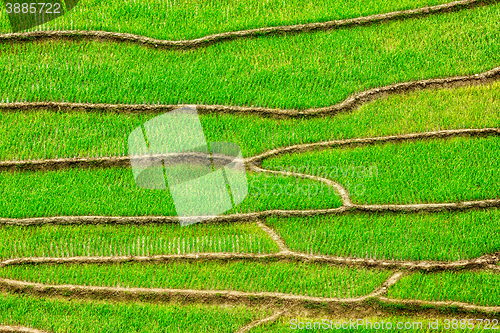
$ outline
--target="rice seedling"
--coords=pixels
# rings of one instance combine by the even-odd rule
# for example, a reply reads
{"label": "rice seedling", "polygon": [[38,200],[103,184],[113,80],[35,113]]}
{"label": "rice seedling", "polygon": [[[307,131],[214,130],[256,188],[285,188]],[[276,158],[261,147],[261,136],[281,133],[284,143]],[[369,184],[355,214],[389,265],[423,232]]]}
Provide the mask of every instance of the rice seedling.
{"label": "rice seedling", "polygon": [[500,140],[497,136],[485,138],[455,138],[447,140],[432,140],[339,149],[331,149],[320,151],[286,155],[264,161],[263,166],[268,168],[312,174],[337,181],[346,186],[355,202],[363,204],[400,204],[467,201],[499,198],[500,186],[498,179],[498,171],[500,167],[500,159],[497,153],[500,149]]}
{"label": "rice seedling", "polygon": [[429,214],[362,214],[339,216],[323,216],[307,218],[267,218],[268,224],[275,229],[284,240],[290,249],[306,253],[350,257],[396,260],[422,260],[455,261],[476,258],[483,255],[497,252],[500,248],[500,239],[491,236],[500,233],[500,212],[496,209],[486,211],[448,212]]}
{"label": "rice seedling", "polygon": [[183,228],[176,224],[159,224],[157,225],[76,225],[72,226],[52,225],[25,227],[4,226],[0,228],[0,259],[4,260],[13,258],[38,257],[117,256],[147,256],[171,254],[202,253],[213,252],[244,253],[269,253],[278,252],[278,246],[261,229],[254,224],[222,224],[218,225],[198,224]]}
{"label": "rice seedling", "polygon": [[[228,0],[213,2],[191,1],[137,1],[133,0],[105,2],[101,0],[83,0],[71,11],[62,17],[30,30],[99,30],[132,33],[155,38],[176,40],[197,38],[216,33],[254,28],[324,21],[357,17],[399,10],[410,9],[450,2],[445,0],[387,1],[378,0],[371,2],[369,6],[363,5],[355,0],[350,0],[341,4],[331,0],[308,1],[254,0],[243,3],[233,0]],[[4,10],[0,14],[0,33],[10,32],[10,27]]]}
{"label": "rice seedling", "polygon": [[327,106],[337,103],[355,92],[398,82],[452,75],[474,74],[497,66],[500,58],[497,36],[500,24],[496,18],[500,15],[500,3],[487,6],[414,20],[406,20],[377,25],[310,34],[287,35],[234,41],[188,51],[162,51],[135,45],[90,41],[74,42],[60,41],[0,44],[0,65],[2,77],[9,78],[0,82],[0,101],[57,101],[119,103],[195,103],[300,108]]}
{"label": "rice seedling", "polygon": [[238,306],[228,307],[222,306],[189,305],[169,304],[127,303],[106,302],[94,300],[86,301],[75,299],[65,300],[2,293],[0,297],[0,325],[22,325],[52,332],[96,333],[101,332],[141,332],[145,333],[156,332],[232,332],[255,320],[263,318],[269,315],[270,311],[261,309]]}
{"label": "rice seedling", "polygon": [[411,275],[403,277],[396,285],[390,288],[388,293],[389,297],[397,298],[425,300],[432,301],[449,301],[462,302],[485,306],[500,306],[500,276],[498,273],[489,271],[464,271],[459,272],[419,273],[415,273]]}
{"label": "rice seedling", "polygon": [[93,286],[159,288],[189,289],[204,290],[235,290],[247,292],[276,292],[299,295],[341,298],[349,298],[365,295],[373,291],[387,279],[392,272],[388,270],[383,271],[367,269],[343,268],[316,263],[272,262],[267,263],[240,261],[204,261],[186,262],[179,261],[159,264],[145,264],[129,263],[109,265],[73,265],[7,266],[0,271],[1,277],[48,284],[68,284]]}

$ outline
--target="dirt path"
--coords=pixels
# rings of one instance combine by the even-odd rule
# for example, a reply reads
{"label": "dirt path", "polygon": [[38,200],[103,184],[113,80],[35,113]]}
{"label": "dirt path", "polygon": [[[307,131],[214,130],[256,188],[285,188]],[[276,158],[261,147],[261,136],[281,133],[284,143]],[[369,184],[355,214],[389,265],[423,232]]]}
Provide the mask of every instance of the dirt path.
{"label": "dirt path", "polygon": [[340,148],[361,146],[381,144],[392,143],[409,142],[421,140],[444,139],[458,137],[477,137],[500,136],[500,128],[478,128],[474,129],[466,129],[444,130],[396,135],[338,140],[327,141],[312,143],[295,145],[274,149],[255,156],[246,158],[245,163],[259,163],[268,158],[277,157],[284,154],[301,153],[316,150],[330,148]]}
{"label": "dirt path", "polygon": [[289,253],[291,252],[289,248],[287,246],[284,240],[271,228],[266,225],[262,222],[261,221],[257,221],[256,223],[258,227],[259,227],[277,244],[279,249],[279,253]]}
{"label": "dirt path", "polygon": [[[406,213],[452,211],[459,211],[473,209],[486,209],[500,207],[500,199],[494,199],[458,202],[396,205],[392,204],[380,205],[361,205],[353,203],[346,188],[332,180],[312,175],[283,171],[264,169],[258,166],[264,159],[292,153],[297,153],[320,149],[409,141],[428,139],[460,137],[475,137],[496,136],[500,135],[500,128],[485,128],[481,129],[467,129],[447,130],[378,137],[338,140],[306,144],[295,145],[271,150],[262,154],[245,159],[246,166],[250,171],[270,173],[309,179],[322,182],[335,189],[342,201],[342,206],[337,208],[302,210],[272,210],[250,213],[246,213],[217,216],[212,216],[204,223],[241,222],[247,222],[272,217],[299,217],[367,212]],[[26,218],[22,219],[10,218],[0,218],[0,225],[18,225],[22,226],[48,224],[100,224],[104,223],[123,224],[178,223],[178,218],[174,216],[140,216],[136,217],[104,216],[56,216],[52,217]],[[0,162],[0,170],[16,170],[55,169],[73,166],[94,164],[101,168],[103,165],[114,166],[121,164],[130,163],[130,157],[105,157],[96,159],[69,159],[26,161],[6,161]]]}
{"label": "dirt path", "polygon": [[101,299],[123,301],[172,302],[183,304],[193,303],[236,304],[244,304],[248,306],[264,306],[274,308],[282,308],[300,307],[305,309],[318,308],[329,313],[345,312],[349,309],[361,315],[377,310],[377,303],[379,304],[378,311],[388,311],[393,313],[395,309],[391,311],[390,307],[399,306],[398,312],[407,310],[416,311],[428,310],[431,305],[433,310],[441,312],[466,313],[477,315],[500,316],[500,307],[489,307],[457,302],[444,302],[422,301],[392,299],[384,296],[388,288],[396,283],[403,276],[403,272],[396,272],[383,283],[383,285],[368,295],[351,298],[333,298],[295,295],[273,292],[245,292],[226,290],[200,290],[184,289],[108,287],[69,285],[53,285],[19,281],[0,278],[0,291],[41,296],[54,296],[66,298]]}
{"label": "dirt path", "polygon": [[[477,209],[491,209],[500,207],[500,199],[492,199],[490,200],[484,200],[448,203],[426,204],[390,205],[360,205],[354,204],[349,207],[342,206],[338,208],[324,209],[298,210],[271,210],[259,212],[214,216],[209,216],[202,223],[223,223],[252,222],[256,220],[261,220],[270,217],[286,218],[301,217],[309,217],[326,215],[356,214],[361,212],[396,213],[411,213],[432,212],[455,211],[463,211]],[[178,223],[178,217],[174,216],[140,216],[136,217],[108,216],[55,216],[53,217],[21,218],[0,218],[0,225],[13,226],[56,225],[78,225],[101,224],[116,224],[139,225],[149,224]]]}
{"label": "dirt path", "polygon": [[252,322],[249,324],[235,331],[235,333],[243,333],[247,332],[256,327],[267,323],[273,322],[283,315],[288,311],[286,310],[281,310],[283,311],[279,311],[272,315],[266,318]]}
{"label": "dirt path", "polygon": [[[348,139],[327,141],[312,143],[294,145],[270,150],[258,155],[243,159],[249,168],[256,167],[254,164],[258,164],[267,158],[277,157],[286,154],[299,153],[330,148],[340,148],[403,142],[408,142],[420,140],[445,139],[457,137],[477,137],[500,136],[500,128],[479,128],[475,129],[464,129],[446,130],[386,136]],[[0,161],[0,171],[38,171],[57,170],[71,168],[90,168],[123,167],[130,167],[133,156],[117,156],[113,157],[77,158],[61,158],[55,159],[11,161]],[[175,154],[185,160],[193,154],[187,153],[185,154]],[[333,187],[339,187],[329,180],[325,180]],[[220,163],[229,160],[226,158],[220,158]],[[272,170],[260,169],[259,172],[263,170],[267,172],[275,172]],[[152,155],[152,157],[160,157],[163,155]],[[346,191],[342,188],[338,188],[339,191]],[[305,178],[311,178],[308,174]],[[195,158],[196,161],[200,160]]]}
{"label": "dirt path", "polygon": [[312,175],[303,174],[291,172],[277,171],[266,169],[261,168],[253,164],[249,163],[248,165],[250,169],[256,172],[262,172],[266,173],[277,174],[287,176],[291,176],[299,178],[310,179],[317,181],[322,182],[335,189],[336,192],[340,197],[342,201],[342,206],[347,207],[352,207],[353,204],[348,193],[347,189],[340,184],[334,181],[324,178]]}
{"label": "dirt path", "polygon": [[58,39],[73,40],[80,40],[85,39],[132,43],[160,49],[189,49],[207,46],[212,44],[236,39],[257,37],[267,35],[273,35],[331,30],[358,26],[390,21],[421,17],[447,12],[456,11],[497,3],[499,0],[462,0],[434,6],[429,6],[420,8],[373,15],[355,18],[324,22],[260,28],[214,34],[192,40],[162,40],[133,34],[101,31],[84,31],[80,30],[62,31],[38,31],[19,33],[0,34],[0,42],[24,42],[36,40]]}
{"label": "dirt path", "polygon": [[366,258],[354,258],[325,255],[312,255],[289,250],[283,242],[284,250],[277,253],[265,254],[243,253],[199,253],[144,256],[128,256],[96,257],[83,256],[79,257],[33,257],[8,259],[0,262],[0,269],[7,266],[22,265],[63,264],[107,264],[133,262],[138,263],[146,263],[165,262],[183,260],[189,261],[204,260],[211,260],[234,261],[240,260],[260,262],[273,262],[277,260],[296,262],[311,262],[353,267],[358,267],[380,269],[393,269],[404,270],[409,272],[416,271],[432,272],[445,271],[486,270],[500,272],[500,252],[486,255],[477,258],[450,262],[440,261],[430,261],[386,260]]}
{"label": "dirt path", "polygon": [[[261,220],[270,217],[286,218],[301,217],[309,217],[325,215],[356,214],[362,212],[397,213],[410,213],[431,212],[454,211],[463,211],[477,209],[491,209],[500,207],[500,199],[493,199],[489,200],[484,200],[461,202],[429,204],[385,205],[358,205],[354,204],[349,207],[342,206],[337,208],[325,209],[295,210],[271,210],[252,213],[246,213],[215,216],[209,216],[202,223],[223,223],[252,222],[256,220]],[[0,218],[0,225],[13,226],[56,225],[67,225],[114,224],[141,225],[148,224],[179,223],[178,217],[174,216],[131,216],[127,217],[119,216],[56,216],[52,217],[22,218]]]}
{"label": "dirt path", "polygon": [[[418,90],[430,89],[451,88],[474,85],[481,85],[490,83],[500,79],[500,67],[478,74],[405,82],[367,90],[353,95],[341,102],[331,106],[301,110],[279,109],[260,107],[247,107],[216,105],[196,105],[199,114],[214,113],[247,114],[280,118],[297,117],[318,117],[351,111],[364,104],[388,95],[405,93]],[[118,104],[73,103],[65,102],[15,102],[11,103],[0,103],[0,110],[7,111],[42,109],[48,109],[62,111],[71,111],[75,110],[86,111],[100,111],[134,113],[154,113],[167,112],[187,105],[182,104],[176,105]]]}
{"label": "dirt path", "polygon": [[34,293],[38,295],[46,295],[50,296],[59,295],[73,295],[81,297],[103,298],[108,299],[133,297],[134,298],[153,298],[157,300],[169,300],[173,299],[186,301],[189,300],[196,302],[202,300],[209,301],[215,299],[222,298],[239,302],[242,300],[246,303],[256,300],[260,300],[260,303],[274,302],[279,302],[283,301],[290,304],[297,303],[330,303],[334,304],[347,303],[358,303],[370,298],[377,297],[386,293],[387,289],[398,281],[404,273],[396,272],[376,290],[366,295],[349,298],[337,298],[310,296],[289,294],[277,292],[244,292],[232,290],[205,290],[161,288],[113,287],[75,285],[57,285],[20,281],[10,279],[0,278],[0,288],[6,291],[11,291],[25,293]]}
{"label": "dirt path", "polygon": [[0,333],[48,333],[48,332],[31,328],[27,327],[19,326],[4,326],[0,325]]}

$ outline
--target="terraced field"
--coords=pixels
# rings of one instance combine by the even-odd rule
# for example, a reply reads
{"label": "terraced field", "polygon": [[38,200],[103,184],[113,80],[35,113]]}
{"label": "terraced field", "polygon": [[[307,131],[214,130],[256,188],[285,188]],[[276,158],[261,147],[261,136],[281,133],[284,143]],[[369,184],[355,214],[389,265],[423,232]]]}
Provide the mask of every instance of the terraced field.
{"label": "terraced field", "polygon": [[[82,0],[68,13],[42,25],[12,34],[5,5],[0,12],[0,281],[0,332],[285,332],[307,330],[442,332],[500,330],[500,19],[500,2],[492,0],[338,1],[137,1]],[[217,216],[203,216],[204,221],[181,228],[172,190],[145,189],[137,186],[129,144],[130,132],[164,113],[195,105],[207,142],[231,142],[241,147],[249,191],[241,203]]]}

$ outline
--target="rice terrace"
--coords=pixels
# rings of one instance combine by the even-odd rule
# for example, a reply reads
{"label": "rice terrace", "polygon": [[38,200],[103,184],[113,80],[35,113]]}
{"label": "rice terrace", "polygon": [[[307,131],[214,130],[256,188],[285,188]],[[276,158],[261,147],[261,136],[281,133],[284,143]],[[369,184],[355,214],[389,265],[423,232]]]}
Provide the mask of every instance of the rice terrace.
{"label": "rice terrace", "polygon": [[25,0],[2,0],[0,22],[0,332],[322,332],[327,331],[460,332],[500,330],[500,1],[494,0],[343,0],[220,0],[212,1],[190,0],[52,0],[42,3]]}

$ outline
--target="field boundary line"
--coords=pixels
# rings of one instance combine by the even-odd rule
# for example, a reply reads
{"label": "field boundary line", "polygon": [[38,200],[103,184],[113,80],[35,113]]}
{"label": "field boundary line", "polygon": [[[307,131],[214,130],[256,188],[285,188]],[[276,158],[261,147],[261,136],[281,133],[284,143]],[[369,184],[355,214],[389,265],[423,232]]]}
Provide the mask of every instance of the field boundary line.
{"label": "field boundary line", "polygon": [[12,326],[0,325],[0,333],[49,333],[46,331],[44,331],[27,327],[21,326]]}
{"label": "field boundary line", "polygon": [[[279,253],[287,253],[292,252],[288,247],[285,242],[283,238],[279,236],[275,230],[269,227],[261,221],[260,220],[256,222],[257,226],[261,228],[271,239],[275,242],[279,249]],[[1,262],[0,265],[1,267]]]}
{"label": "field boundary line", "polygon": [[[210,113],[247,114],[280,118],[301,117],[319,117],[352,111],[364,104],[388,95],[401,94],[418,90],[431,89],[454,88],[463,86],[482,85],[500,80],[500,66],[481,73],[462,76],[453,76],[445,78],[438,78],[404,82],[366,90],[352,95],[340,102],[331,106],[305,109],[305,110],[284,109],[261,107],[255,107],[216,105],[196,105],[198,113],[203,114]],[[89,111],[100,111],[132,113],[152,113],[167,112],[193,104],[115,104],[93,103],[52,102],[18,102],[0,103],[0,111],[19,110],[48,109],[70,111],[78,110]]]}
{"label": "field boundary line", "polygon": [[[263,169],[256,165],[261,163],[265,158],[275,157],[288,153],[296,153],[325,148],[367,145],[383,143],[408,141],[424,139],[447,138],[466,136],[472,137],[481,136],[500,135],[500,128],[484,128],[480,129],[467,129],[445,130],[378,137],[338,140],[296,145],[276,149],[245,159],[245,163],[249,169],[258,172],[264,172],[309,179],[322,182],[334,188],[342,201],[342,206],[334,208],[301,210],[270,210],[258,212],[215,216],[204,216],[205,223],[238,222],[247,222],[272,217],[299,217],[367,212],[415,213],[420,212],[458,211],[473,209],[487,209],[500,207],[500,199],[492,199],[442,203],[400,204],[364,205],[352,203],[349,193],[341,184],[329,179],[316,176],[292,172]],[[17,225],[22,226],[48,224],[100,224],[104,223],[119,224],[177,223],[179,220],[177,216],[54,216],[52,217],[22,218],[0,218],[0,225]],[[15,170],[19,168],[29,168],[36,165],[46,168],[48,163],[65,166],[81,162],[86,163],[102,163],[114,159],[109,157],[95,159],[79,159],[81,158],[29,161],[0,161],[0,170]],[[117,157],[116,160],[123,161],[128,157]]]}
{"label": "field boundary line", "polygon": [[279,318],[287,312],[290,310],[286,309],[277,312],[274,314],[266,318],[254,321],[243,327],[234,332],[237,333],[243,333],[247,332],[256,327],[264,324],[276,321]]}
{"label": "field boundary line", "polygon": [[20,291],[24,293],[32,291],[42,294],[67,295],[71,293],[76,295],[103,296],[122,296],[129,294],[139,296],[154,296],[169,300],[173,298],[183,299],[216,298],[237,299],[246,298],[258,300],[301,302],[302,301],[317,303],[357,303],[375,297],[382,293],[378,287],[375,291],[366,295],[348,298],[336,298],[313,296],[298,295],[276,292],[245,292],[233,290],[210,290],[159,288],[127,287],[115,287],[93,286],[65,284],[60,285],[31,282],[0,278],[0,288],[9,291]]}
{"label": "field boundary line", "polygon": [[339,183],[332,180],[312,175],[296,173],[294,172],[279,171],[261,168],[251,163],[248,164],[250,169],[257,172],[269,173],[274,174],[278,174],[286,176],[292,176],[298,178],[310,179],[324,183],[335,189],[337,195],[339,195],[342,201],[342,206],[348,208],[353,206],[353,204],[346,188]]}
{"label": "field boundary line", "polygon": [[420,17],[472,8],[500,2],[496,0],[461,0],[443,4],[412,9],[339,20],[302,24],[257,28],[213,34],[191,40],[165,40],[127,33],[100,31],[72,30],[58,31],[40,31],[0,34],[0,42],[6,42],[29,41],[45,39],[62,39],[77,40],[86,39],[133,43],[158,49],[189,49],[202,47],[216,43],[238,39],[290,33],[302,33],[333,30],[367,25],[384,22]]}
{"label": "field boundary line", "polygon": [[107,294],[112,295],[123,294],[150,295],[154,295],[162,297],[181,297],[185,298],[196,297],[225,297],[229,299],[234,298],[248,298],[291,301],[299,301],[341,303],[357,303],[386,293],[388,288],[396,283],[404,273],[396,272],[383,282],[382,286],[377,288],[373,291],[366,295],[346,298],[325,297],[298,295],[276,292],[245,292],[233,290],[210,290],[159,288],[129,287],[113,287],[95,286],[64,284],[59,285],[20,281],[11,279],[0,278],[0,288],[4,288],[8,290],[16,290],[44,292],[53,292],[57,294],[61,292],[66,295],[69,293],[82,294],[103,295]]}
{"label": "field boundary line", "polygon": [[202,302],[206,303],[213,302],[219,304],[243,304],[254,306],[265,304],[274,307],[291,307],[300,306],[308,308],[318,306],[324,310],[334,309],[339,307],[362,306],[373,308],[374,302],[384,306],[393,305],[404,306],[407,310],[412,310],[432,307],[439,310],[457,310],[468,313],[480,313],[498,316],[500,312],[500,306],[482,306],[460,302],[449,302],[410,300],[388,298],[384,296],[390,286],[394,285],[404,273],[398,271],[391,275],[379,288],[367,295],[349,298],[333,298],[296,295],[273,292],[246,292],[227,290],[203,290],[156,288],[134,288],[73,285],[69,284],[59,285],[36,283],[0,278],[0,290],[9,292],[39,296],[56,296],[68,298],[100,299],[126,301],[138,300],[150,302],[178,302],[182,304]]}
{"label": "field boundary line", "polygon": [[[279,156],[285,154],[299,153],[330,148],[338,148],[404,142],[410,142],[418,140],[443,139],[458,137],[477,137],[500,136],[500,128],[469,128],[467,129],[458,129],[431,131],[374,137],[356,138],[327,141],[299,144],[272,149],[260,154],[245,158],[244,161],[249,168],[254,167],[250,164],[259,164],[265,159]],[[124,166],[130,167],[130,161],[134,156],[105,156],[101,157],[81,157],[31,160],[20,160],[0,161],[0,171],[28,170],[32,171],[41,170],[56,170],[74,167],[89,168],[93,167],[98,168]],[[199,158],[196,154],[188,153],[178,154],[180,157],[189,156],[187,157]],[[166,154],[158,154],[151,157],[160,157]],[[276,170],[261,169],[269,172],[273,172]]]}
{"label": "field boundary line", "polygon": [[265,159],[280,156],[285,154],[300,153],[321,149],[332,148],[339,148],[371,145],[392,143],[409,142],[419,140],[442,139],[460,137],[475,137],[500,136],[500,128],[469,128],[467,129],[459,129],[443,130],[423,132],[384,136],[376,137],[356,138],[318,142],[312,143],[299,144],[273,149],[260,154],[245,159],[245,163],[259,163]]}
{"label": "field boundary line", "polygon": [[390,298],[383,296],[379,296],[378,300],[383,303],[389,303],[395,305],[401,305],[413,307],[417,307],[424,308],[430,306],[441,308],[452,308],[460,310],[463,312],[468,312],[495,313],[500,314],[500,306],[484,306],[461,302],[453,301],[436,301],[414,300],[400,299]]}
{"label": "field boundary line", "polygon": [[406,273],[399,271],[397,271],[394,273],[385,281],[383,283],[380,287],[376,289],[371,293],[367,295],[367,298],[379,297],[386,294],[389,288],[397,283],[405,274]]}
{"label": "field boundary line", "polygon": [[[443,203],[388,205],[360,205],[354,204],[350,207],[341,206],[337,208],[323,209],[297,210],[271,210],[252,213],[245,213],[228,215],[212,216],[201,216],[208,219],[202,222],[206,224],[213,223],[252,222],[258,219],[262,219],[270,217],[286,218],[299,217],[309,217],[325,215],[355,214],[360,213],[374,212],[387,213],[410,213],[431,212],[454,211],[462,211],[476,209],[491,209],[500,207],[500,199],[483,200]],[[20,218],[0,218],[0,226],[29,226],[50,224],[57,225],[98,224],[132,224],[141,225],[146,224],[179,223],[178,216],[66,216],[54,216],[52,217]]]}
{"label": "field boundary line", "polygon": [[147,256],[90,256],[68,257],[33,257],[6,259],[0,263],[0,269],[8,266],[27,265],[60,264],[112,264],[133,262],[140,263],[151,263],[181,260],[218,260],[231,261],[244,260],[253,261],[284,260],[311,263],[320,263],[333,265],[382,269],[402,269],[409,271],[437,272],[444,271],[460,271],[481,269],[500,273],[500,252],[484,255],[480,257],[471,259],[447,262],[443,261],[434,261],[388,260],[365,258],[356,258],[308,254],[289,250],[270,254],[240,253],[229,253],[225,252],[215,253],[196,253],[161,255]]}

